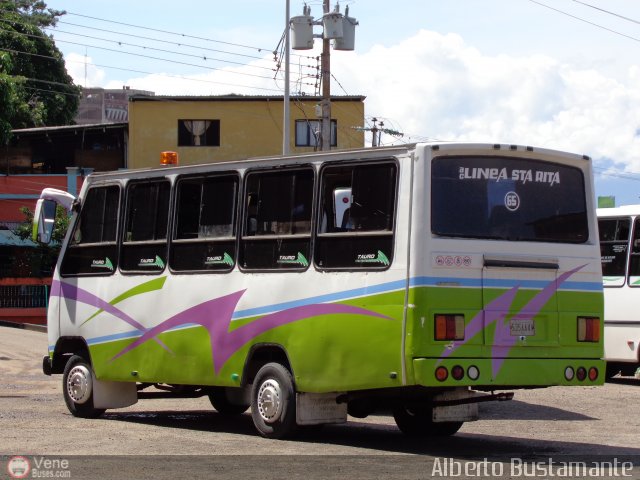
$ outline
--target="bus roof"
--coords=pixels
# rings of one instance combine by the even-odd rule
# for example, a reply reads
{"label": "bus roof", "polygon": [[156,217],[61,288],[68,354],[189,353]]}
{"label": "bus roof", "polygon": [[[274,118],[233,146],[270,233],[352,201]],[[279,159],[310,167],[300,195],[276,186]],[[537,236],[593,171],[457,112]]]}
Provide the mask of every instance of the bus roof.
{"label": "bus roof", "polygon": [[246,169],[258,165],[271,166],[292,165],[312,162],[319,158],[327,158],[332,161],[349,160],[360,157],[369,159],[384,158],[406,154],[419,147],[426,148],[452,154],[461,150],[479,150],[504,153],[515,152],[525,153],[532,156],[538,155],[558,157],[574,160],[580,159],[590,161],[589,156],[543,148],[505,144],[450,142],[430,142],[426,143],[414,143],[382,147],[350,149],[336,149],[329,151],[320,151],[284,156],[280,155],[274,156],[256,157],[238,160],[189,165],[163,166],[158,161],[158,166],[136,169],[127,169],[116,171],[92,173],[88,178],[95,180],[107,178],[134,178],[147,175],[173,174],[198,173],[204,170],[212,170]]}
{"label": "bus roof", "polygon": [[606,217],[625,216],[640,215],[640,204],[636,204],[634,205],[625,205],[617,207],[607,208],[598,208],[596,211],[598,217]]}

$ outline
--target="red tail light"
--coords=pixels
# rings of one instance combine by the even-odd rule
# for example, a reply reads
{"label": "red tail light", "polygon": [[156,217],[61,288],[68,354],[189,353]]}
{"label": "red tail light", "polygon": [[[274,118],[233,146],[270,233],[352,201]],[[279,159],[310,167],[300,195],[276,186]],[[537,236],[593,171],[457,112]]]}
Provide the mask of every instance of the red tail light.
{"label": "red tail light", "polygon": [[435,314],[435,333],[434,338],[439,341],[450,340],[464,340],[464,332],[465,324],[463,315],[449,314]]}
{"label": "red tail light", "polygon": [[596,317],[577,317],[578,324],[577,335],[577,340],[580,342],[600,342],[600,318]]}

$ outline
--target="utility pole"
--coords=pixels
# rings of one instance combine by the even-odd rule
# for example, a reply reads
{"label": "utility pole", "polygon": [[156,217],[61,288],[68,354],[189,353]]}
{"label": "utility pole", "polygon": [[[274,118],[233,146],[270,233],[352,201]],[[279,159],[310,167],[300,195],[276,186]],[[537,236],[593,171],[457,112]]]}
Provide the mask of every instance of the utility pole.
{"label": "utility pole", "polygon": [[[309,6],[305,5],[302,15],[291,18],[288,22],[292,32],[292,49],[297,50],[308,50],[313,48],[313,37],[323,38],[323,47],[321,57],[321,71],[322,95],[319,107],[321,120],[320,137],[320,150],[331,150],[331,96],[330,83],[331,79],[330,66],[330,58],[331,40],[335,41],[332,47],[336,50],[350,51],[354,50],[355,28],[358,23],[355,18],[349,17],[347,7],[344,15],[339,12],[339,5],[336,5],[334,12],[330,12],[330,0],[323,0],[323,18],[316,21],[310,14],[311,10]],[[319,35],[313,35],[313,26],[323,26],[323,33]],[[288,61],[286,61],[288,70]]]}
{"label": "utility pole", "polygon": [[356,130],[365,131],[370,131],[372,134],[372,141],[371,146],[375,148],[381,145],[381,137],[382,133],[388,134],[397,137],[402,137],[404,134],[396,130],[384,128],[384,122],[380,120],[373,116],[372,121],[373,124],[371,128],[354,127]]}
{"label": "utility pole", "polygon": [[[321,133],[321,150],[326,151],[330,150],[331,146],[331,104],[330,100],[331,96],[330,83],[330,38],[323,38],[323,48],[321,58],[321,67],[322,95],[321,108],[322,112]],[[330,6],[328,0],[323,0],[323,13],[328,15]]]}
{"label": "utility pole", "polygon": [[285,36],[285,82],[283,102],[283,146],[282,151],[283,155],[288,155],[290,151],[290,30],[289,26],[290,20],[290,0],[286,0],[286,13]]}

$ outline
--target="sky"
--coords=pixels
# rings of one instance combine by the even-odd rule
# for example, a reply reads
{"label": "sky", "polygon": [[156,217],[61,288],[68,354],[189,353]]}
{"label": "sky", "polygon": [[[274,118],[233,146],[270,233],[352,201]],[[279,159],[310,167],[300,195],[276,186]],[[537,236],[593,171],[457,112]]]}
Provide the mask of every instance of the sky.
{"label": "sky", "polygon": [[[421,141],[465,141],[528,145],[586,154],[594,160],[596,196],[616,196],[616,205],[640,203],[640,2],[626,0],[434,0],[353,0],[340,2],[339,9],[357,20],[354,51],[331,51],[331,95],[365,95],[366,126],[382,121],[385,128],[403,135],[382,134],[381,145]],[[159,95],[218,95],[222,94],[283,95],[284,84],[281,40],[286,24],[286,1],[280,0],[195,1],[139,0],[48,0],[48,7],[67,11],[54,29],[49,30],[65,57],[68,72],[77,84],[88,87],[143,89]],[[291,94],[318,94],[318,58],[322,42],[317,39],[313,50],[291,50]],[[322,17],[322,0],[306,1],[315,19]],[[305,1],[290,0],[290,17],[301,15]],[[322,33],[320,25],[313,32]]]}

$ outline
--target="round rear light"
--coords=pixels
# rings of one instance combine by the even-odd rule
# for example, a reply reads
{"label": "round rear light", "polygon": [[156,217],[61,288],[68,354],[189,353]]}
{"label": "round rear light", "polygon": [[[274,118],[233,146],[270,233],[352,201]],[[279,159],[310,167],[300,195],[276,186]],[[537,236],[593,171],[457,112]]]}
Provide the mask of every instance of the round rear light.
{"label": "round rear light", "polygon": [[588,375],[589,375],[589,380],[591,381],[595,381],[598,377],[598,369],[594,367],[590,367]]}
{"label": "round rear light", "polygon": [[442,366],[441,366],[437,368],[435,372],[435,376],[438,381],[445,381],[448,377],[448,371],[446,367]]}
{"label": "round rear light", "polygon": [[585,380],[587,376],[587,372],[585,368],[583,367],[579,367],[576,372],[576,376],[579,381],[583,381]]}
{"label": "round rear light", "polygon": [[564,376],[565,374],[565,379],[569,381],[573,380],[575,375],[574,369],[570,366],[569,366],[565,368]]}
{"label": "round rear light", "polygon": [[470,366],[467,371],[467,374],[470,379],[475,381],[476,380],[479,378],[479,373],[480,375],[479,369],[475,366]]}
{"label": "round rear light", "polygon": [[457,365],[452,368],[451,373],[452,377],[456,380],[461,380],[464,376],[464,369],[461,365]]}

